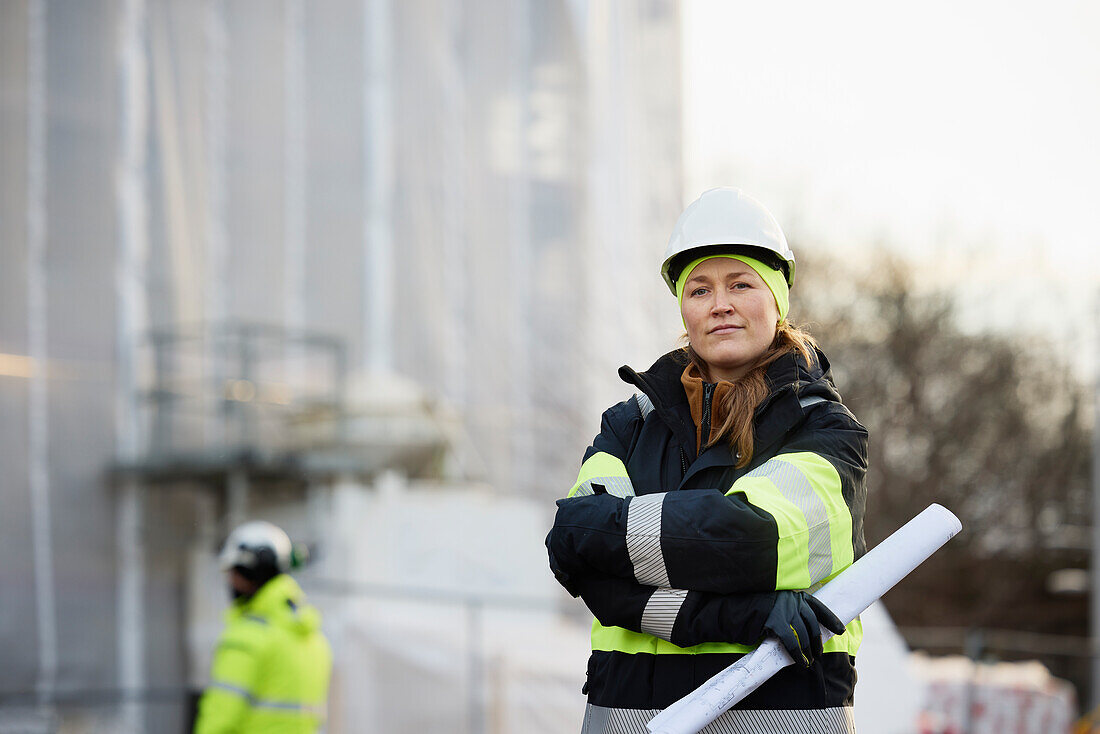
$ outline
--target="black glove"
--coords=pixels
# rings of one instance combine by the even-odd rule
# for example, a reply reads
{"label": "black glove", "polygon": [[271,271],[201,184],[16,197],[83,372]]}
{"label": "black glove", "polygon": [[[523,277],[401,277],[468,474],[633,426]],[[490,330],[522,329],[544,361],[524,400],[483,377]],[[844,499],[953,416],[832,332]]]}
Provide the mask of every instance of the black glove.
{"label": "black glove", "polygon": [[820,632],[820,625],[837,634],[843,634],[845,629],[841,621],[820,601],[808,593],[799,591],[778,591],[775,603],[764,625],[766,632],[775,635],[795,662],[809,668],[816,656],[821,656],[823,645]]}

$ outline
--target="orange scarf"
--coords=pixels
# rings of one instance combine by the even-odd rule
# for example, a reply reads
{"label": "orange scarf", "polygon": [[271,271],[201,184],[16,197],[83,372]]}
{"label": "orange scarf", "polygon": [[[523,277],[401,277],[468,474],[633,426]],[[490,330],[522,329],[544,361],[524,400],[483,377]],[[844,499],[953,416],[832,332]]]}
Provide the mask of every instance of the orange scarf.
{"label": "orange scarf", "polygon": [[717,429],[724,421],[726,417],[724,410],[724,398],[728,390],[732,387],[732,383],[725,381],[718,381],[711,398],[710,430],[705,438],[702,434],[704,387],[704,382],[694,363],[689,363],[683,372],[680,378],[689,402],[692,419],[696,427],[697,441],[697,453],[702,453],[703,447],[718,438]]}

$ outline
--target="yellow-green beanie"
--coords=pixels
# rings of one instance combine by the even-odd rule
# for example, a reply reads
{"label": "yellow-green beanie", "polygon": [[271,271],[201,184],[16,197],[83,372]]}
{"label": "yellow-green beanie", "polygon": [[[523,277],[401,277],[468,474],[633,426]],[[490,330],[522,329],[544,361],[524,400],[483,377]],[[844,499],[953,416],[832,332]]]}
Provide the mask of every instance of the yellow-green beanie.
{"label": "yellow-green beanie", "polygon": [[691,262],[683,268],[676,282],[676,292],[678,303],[682,308],[682,302],[684,286],[691,272],[702,262],[718,257],[724,257],[738,260],[750,266],[764,281],[772,293],[778,308],[780,322],[784,320],[789,310],[789,287],[783,273],[753,258],[735,254],[719,254],[701,257]]}

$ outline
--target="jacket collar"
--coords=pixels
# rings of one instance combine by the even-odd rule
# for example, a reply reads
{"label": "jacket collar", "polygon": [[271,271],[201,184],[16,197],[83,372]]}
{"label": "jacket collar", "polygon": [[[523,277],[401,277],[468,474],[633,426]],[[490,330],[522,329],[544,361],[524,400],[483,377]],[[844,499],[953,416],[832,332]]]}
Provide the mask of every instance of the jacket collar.
{"label": "jacket collar", "polygon": [[[829,401],[840,402],[840,396],[832,382],[829,360],[820,350],[815,350],[816,362],[809,366],[795,353],[784,355],[769,366],[766,376],[771,391],[756,409],[755,424],[754,457],[771,456],[778,442],[803,419],[806,411],[801,401],[808,397],[819,397]],[[733,467],[737,461],[725,443],[719,443],[696,455],[696,428],[691,416],[690,407],[680,377],[689,360],[684,349],[677,349],[662,356],[648,369],[640,373],[625,365],[618,370],[620,378],[637,387],[650,398],[657,414],[668,427],[689,459],[689,469],[684,479],[685,484],[693,475],[712,467]]]}
{"label": "jacket collar", "polygon": [[287,574],[278,574],[263,585],[251,598],[236,600],[226,612],[226,618],[229,623],[242,618],[248,618],[253,620],[291,630],[299,634],[305,634],[320,628],[321,620],[319,612],[311,605],[306,602],[305,594],[295,580]]}
{"label": "jacket collar", "polygon": [[280,611],[288,599],[297,602],[304,594],[294,579],[286,574],[277,574],[262,585],[251,597],[236,599],[227,612],[232,616],[245,616],[250,615],[267,616]]}
{"label": "jacket collar", "polygon": [[668,427],[691,461],[696,457],[695,440],[696,432],[686,394],[679,379],[689,360],[685,349],[677,349],[662,356],[646,370],[640,373],[625,365],[619,368],[618,373],[622,380],[639,388],[652,401],[656,413]]}
{"label": "jacket collar", "polygon": [[766,451],[802,419],[805,413],[802,401],[811,397],[818,397],[830,402],[840,402],[841,398],[833,383],[829,361],[822,351],[815,349],[815,363],[809,366],[795,353],[786,354],[771,365],[766,374],[770,388],[769,395],[756,409],[754,455],[759,455],[762,450]]}

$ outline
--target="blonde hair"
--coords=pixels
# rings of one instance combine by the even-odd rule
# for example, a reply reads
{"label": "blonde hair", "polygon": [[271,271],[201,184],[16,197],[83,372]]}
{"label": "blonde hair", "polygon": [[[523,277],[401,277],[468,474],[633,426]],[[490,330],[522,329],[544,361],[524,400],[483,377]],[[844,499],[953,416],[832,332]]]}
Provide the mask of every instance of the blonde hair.
{"label": "blonde hair", "polygon": [[[765,375],[768,367],[779,357],[796,351],[808,367],[816,362],[815,351],[817,343],[809,332],[785,320],[777,326],[776,334],[770,346],[747,374],[732,383],[732,388],[726,391],[721,410],[725,417],[714,438],[707,443],[707,448],[725,438],[736,457],[736,468],[743,468],[749,464],[753,456],[754,434],[753,420],[756,407],[767,397],[769,390]],[[683,348],[706,382],[712,381],[706,363],[689,344]]]}

